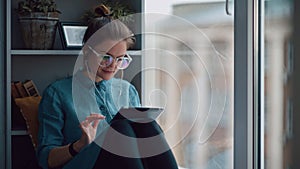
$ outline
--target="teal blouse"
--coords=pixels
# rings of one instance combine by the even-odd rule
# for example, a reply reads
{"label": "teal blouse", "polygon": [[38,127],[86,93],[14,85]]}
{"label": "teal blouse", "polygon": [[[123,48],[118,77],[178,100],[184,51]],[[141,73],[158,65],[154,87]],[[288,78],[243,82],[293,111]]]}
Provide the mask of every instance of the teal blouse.
{"label": "teal blouse", "polygon": [[[81,138],[81,130],[79,126],[80,121],[84,120],[86,116],[92,113],[100,113],[106,116],[106,120],[101,121],[98,127],[98,135],[108,126],[110,121],[121,107],[140,107],[140,100],[137,92],[133,85],[124,80],[113,78],[109,80],[103,80],[97,83],[95,83],[88,78],[79,70],[74,76],[57,81],[47,87],[43,94],[43,96],[39,106],[39,123],[38,144],[37,153],[39,164],[46,169],[48,168],[48,156],[51,149],[68,144]],[[72,169],[76,168],[85,169],[83,168],[89,169],[93,167],[100,151],[100,147],[94,143],[92,143],[86,147],[63,167],[65,169],[69,168]]]}

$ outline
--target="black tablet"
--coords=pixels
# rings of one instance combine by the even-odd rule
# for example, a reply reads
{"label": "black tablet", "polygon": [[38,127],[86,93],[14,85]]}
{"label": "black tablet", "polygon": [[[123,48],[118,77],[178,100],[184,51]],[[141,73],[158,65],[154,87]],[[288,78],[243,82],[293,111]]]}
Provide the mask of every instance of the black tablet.
{"label": "black tablet", "polygon": [[136,122],[140,122],[145,123],[150,122],[157,119],[163,111],[164,110],[163,108],[155,107],[133,107],[129,108],[121,108],[117,114],[114,119],[116,118],[119,119],[123,119],[125,118],[132,121]]}

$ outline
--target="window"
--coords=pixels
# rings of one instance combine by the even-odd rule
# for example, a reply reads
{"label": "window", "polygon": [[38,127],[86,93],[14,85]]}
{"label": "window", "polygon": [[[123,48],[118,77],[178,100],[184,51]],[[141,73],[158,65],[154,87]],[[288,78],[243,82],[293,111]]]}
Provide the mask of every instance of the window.
{"label": "window", "polygon": [[264,91],[264,104],[265,108],[263,112],[261,112],[264,118],[263,122],[264,141],[262,139],[260,144],[264,145],[264,152],[262,155],[264,162],[264,168],[269,169],[287,169],[291,168],[292,161],[293,120],[292,78],[293,70],[293,47],[291,38],[292,36],[292,25],[293,5],[292,1],[275,0],[271,1],[266,1],[262,4],[261,19],[264,24],[264,29],[261,30],[260,35],[264,43],[261,47],[264,49],[260,54],[264,63],[264,69],[262,70],[264,78],[264,86],[260,86]]}
{"label": "window", "polygon": [[145,27],[144,34],[145,40],[144,49],[142,53],[143,58],[142,87],[142,101],[144,105],[163,107],[165,110],[158,120],[164,130],[169,143],[176,157],[178,163],[182,168],[233,169],[233,65],[234,61],[233,56],[234,39],[233,34],[233,16],[225,14],[225,1],[180,1],[176,0],[164,1],[157,1],[149,0],[145,2]]}

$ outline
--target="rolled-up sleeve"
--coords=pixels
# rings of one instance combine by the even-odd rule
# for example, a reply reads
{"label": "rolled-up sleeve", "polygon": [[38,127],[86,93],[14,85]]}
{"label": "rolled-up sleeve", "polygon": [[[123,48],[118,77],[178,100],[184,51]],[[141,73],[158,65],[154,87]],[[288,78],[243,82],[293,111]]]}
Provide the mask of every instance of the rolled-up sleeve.
{"label": "rolled-up sleeve", "polygon": [[50,150],[63,144],[64,138],[62,130],[64,126],[64,115],[62,111],[60,98],[55,88],[50,86],[45,91],[39,106],[39,113],[38,117],[39,121],[39,127],[38,140],[37,155],[38,157],[39,165],[45,169],[49,168],[48,167],[48,158]]}

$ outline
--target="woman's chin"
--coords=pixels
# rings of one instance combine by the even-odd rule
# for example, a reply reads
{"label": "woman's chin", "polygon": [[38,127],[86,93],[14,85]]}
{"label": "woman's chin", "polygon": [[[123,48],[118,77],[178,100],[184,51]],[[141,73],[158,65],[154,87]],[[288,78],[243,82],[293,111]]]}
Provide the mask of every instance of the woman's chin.
{"label": "woman's chin", "polygon": [[113,76],[114,74],[109,75],[107,74],[105,75],[103,75],[102,78],[104,80],[110,80]]}
{"label": "woman's chin", "polygon": [[102,79],[104,80],[109,80],[113,77],[108,77],[106,78],[106,77]]}
{"label": "woman's chin", "polygon": [[112,77],[113,79],[113,77],[115,74],[115,72],[111,71],[107,71],[101,70],[103,71],[99,72],[101,74],[99,74],[102,79],[105,80],[110,80]]}

